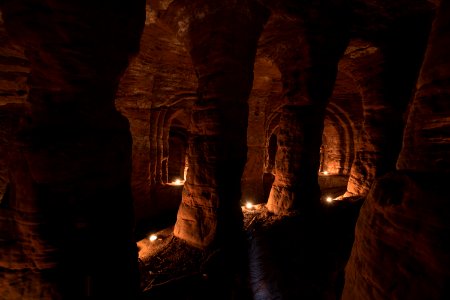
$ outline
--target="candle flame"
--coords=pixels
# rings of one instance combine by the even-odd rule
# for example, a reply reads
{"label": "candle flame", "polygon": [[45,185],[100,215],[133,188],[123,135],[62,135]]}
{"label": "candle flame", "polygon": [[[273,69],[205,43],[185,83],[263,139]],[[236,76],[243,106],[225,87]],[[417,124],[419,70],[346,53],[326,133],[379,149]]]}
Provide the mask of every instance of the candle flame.
{"label": "candle flame", "polygon": [[182,180],[178,178],[171,182],[172,185],[182,185],[184,184],[184,180]]}

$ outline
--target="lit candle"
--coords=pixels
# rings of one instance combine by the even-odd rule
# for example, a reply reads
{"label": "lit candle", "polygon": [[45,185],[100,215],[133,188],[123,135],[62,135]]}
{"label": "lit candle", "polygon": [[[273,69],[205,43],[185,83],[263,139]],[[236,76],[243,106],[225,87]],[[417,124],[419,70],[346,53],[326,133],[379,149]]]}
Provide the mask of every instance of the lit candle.
{"label": "lit candle", "polygon": [[157,235],[153,234],[149,237],[149,239],[152,243],[153,242],[156,240],[157,240]]}
{"label": "lit candle", "polygon": [[330,173],[328,171],[324,171],[323,173],[324,175],[328,175]]}
{"label": "lit candle", "polygon": [[180,179],[178,178],[176,179],[170,183],[173,185],[183,185],[184,183],[185,182]]}
{"label": "lit candle", "polygon": [[327,202],[331,203],[333,201],[332,197],[327,197],[326,200]]}
{"label": "lit candle", "polygon": [[252,209],[253,208],[253,204],[249,201],[247,201],[246,206],[247,209]]}

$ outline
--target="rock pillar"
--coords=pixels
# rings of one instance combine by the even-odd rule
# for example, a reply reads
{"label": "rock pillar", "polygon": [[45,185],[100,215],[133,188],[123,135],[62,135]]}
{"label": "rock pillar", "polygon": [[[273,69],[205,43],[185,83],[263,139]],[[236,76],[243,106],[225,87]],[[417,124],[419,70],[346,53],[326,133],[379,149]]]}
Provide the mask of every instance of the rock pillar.
{"label": "rock pillar", "polygon": [[[318,183],[318,174],[320,163],[320,148],[322,141],[322,137],[325,109],[332,92],[336,77],[338,62],[348,42],[348,31],[347,22],[341,18],[346,15],[344,7],[324,8],[327,22],[323,23],[312,17],[305,31],[296,39],[287,43],[283,47],[285,54],[277,60],[282,74],[284,94],[288,103],[282,109],[277,139],[278,147],[275,166],[275,180],[272,186],[267,205],[268,209],[277,214],[282,214],[292,210],[308,212],[319,205],[320,191]],[[331,11],[341,11],[342,15],[331,13],[327,14]],[[292,25],[302,27],[300,22]]]}
{"label": "rock pillar", "polygon": [[[198,99],[193,106],[188,151],[189,167],[174,231],[175,235],[200,248],[235,239],[242,225],[242,214],[240,206],[241,192],[241,178],[247,155],[247,129],[248,107],[247,101],[251,90],[253,79],[253,67],[258,37],[267,16],[259,5],[245,1],[240,3],[226,2],[221,5],[210,5],[210,3],[197,3],[196,12],[191,17],[186,37],[190,46],[191,57],[198,76]],[[233,6],[239,4],[239,8]]]}
{"label": "rock pillar", "polygon": [[425,57],[417,84],[417,90],[410,107],[410,111],[404,135],[403,144],[397,164],[397,171],[376,180],[363,206],[356,226],[355,239],[350,259],[347,265],[345,285],[342,299],[444,299],[450,296],[449,282],[450,278],[450,257],[448,249],[450,232],[448,193],[448,180],[450,172],[450,144],[449,133],[450,107],[449,103],[450,87],[450,58],[447,53],[450,42],[450,2],[442,1],[433,25]]}
{"label": "rock pillar", "polygon": [[137,253],[133,233],[133,212],[130,183],[131,171],[131,137],[127,120],[114,109],[114,97],[119,80],[128,63],[131,54],[137,52],[145,15],[145,1],[117,1],[108,4],[79,1],[51,1],[23,0],[17,1],[2,1],[2,11],[5,24],[11,35],[24,45],[26,54],[31,63],[30,90],[26,105],[27,112],[23,119],[19,133],[11,144],[11,188],[9,208],[13,212],[17,229],[17,244],[28,261],[26,266],[9,261],[3,268],[12,270],[8,275],[20,274],[19,284],[6,289],[2,296],[8,298],[82,299],[86,297],[103,298],[114,297],[131,298],[137,295],[139,284],[137,273]]}
{"label": "rock pillar", "polygon": [[322,136],[324,112],[323,108],[312,106],[285,106],[282,111],[277,138],[278,146],[275,165],[276,170],[275,175],[275,180],[272,186],[267,205],[269,210],[275,213],[280,214],[294,210],[300,210],[304,209],[309,211],[319,203],[320,191],[317,179],[317,173],[319,169],[320,161],[320,147],[322,140]]}

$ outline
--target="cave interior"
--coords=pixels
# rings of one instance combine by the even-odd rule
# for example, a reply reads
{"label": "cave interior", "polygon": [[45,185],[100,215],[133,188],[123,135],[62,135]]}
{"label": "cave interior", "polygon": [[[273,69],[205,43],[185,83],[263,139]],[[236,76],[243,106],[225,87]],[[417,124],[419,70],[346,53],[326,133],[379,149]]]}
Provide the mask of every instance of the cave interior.
{"label": "cave interior", "polygon": [[0,0],[0,295],[1,299],[216,299],[432,300],[450,299],[450,202],[448,185],[450,177],[450,0],[221,0],[121,0],[99,1],[59,0]]}

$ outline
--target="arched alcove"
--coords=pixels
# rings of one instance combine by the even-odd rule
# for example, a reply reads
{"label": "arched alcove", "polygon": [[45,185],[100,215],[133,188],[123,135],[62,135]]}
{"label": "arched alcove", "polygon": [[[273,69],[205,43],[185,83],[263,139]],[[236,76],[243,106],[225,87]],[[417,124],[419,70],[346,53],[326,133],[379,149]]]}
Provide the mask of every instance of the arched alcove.
{"label": "arched alcove", "polygon": [[272,107],[280,101],[281,93],[281,75],[275,63],[270,59],[258,53],[254,66],[254,79],[251,93],[248,102],[249,107],[247,137],[247,160],[241,180],[242,200],[256,202],[254,203],[264,202],[266,198],[267,177],[274,177],[270,174],[265,174],[267,167],[268,127],[271,131],[276,124],[277,120],[273,120],[273,114]]}
{"label": "arched alcove", "polygon": [[275,132],[273,132],[270,136],[267,149],[267,164],[265,172],[270,173],[274,172],[276,154],[277,150],[277,136]]}
{"label": "arched alcove", "polygon": [[323,143],[320,150],[323,161],[319,172],[330,174],[343,175],[348,176],[356,156],[356,151],[359,144],[359,134],[363,121],[361,96],[358,87],[352,78],[339,70],[337,77],[333,93],[326,108],[325,114],[323,136]]}
{"label": "arched alcove", "polygon": [[189,114],[185,110],[181,110],[176,112],[169,126],[168,155],[168,182],[171,183],[180,184],[186,180],[187,158],[188,136],[188,130]]}
{"label": "arched alcove", "polygon": [[[164,11],[169,10],[169,1],[164,5],[147,5],[146,10],[147,18],[141,38],[139,54],[133,58],[120,83],[115,102],[116,108],[128,119],[133,140],[132,188],[137,222],[141,224],[165,211],[168,203],[166,193],[163,189],[163,185],[173,180],[174,174],[173,166],[170,162],[170,152],[185,147],[187,127],[186,117],[181,115],[181,111],[190,107],[196,95],[197,79],[190,56],[184,43],[162,17]],[[179,201],[173,201],[174,210]],[[181,147],[174,146],[171,151],[170,143]],[[182,127],[177,121],[181,119]],[[177,128],[186,128],[181,131]],[[172,152],[172,157],[177,155]]]}

